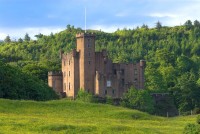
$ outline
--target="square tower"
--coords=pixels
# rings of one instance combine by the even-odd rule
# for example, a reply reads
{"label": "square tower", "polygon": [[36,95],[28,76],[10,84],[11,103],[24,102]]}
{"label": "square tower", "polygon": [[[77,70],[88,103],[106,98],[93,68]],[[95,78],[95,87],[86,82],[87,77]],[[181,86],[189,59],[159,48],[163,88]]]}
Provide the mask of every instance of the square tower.
{"label": "square tower", "polygon": [[76,35],[77,41],[77,46],[76,48],[79,53],[79,72],[80,84],[80,88],[81,88],[86,91],[91,93],[94,94],[94,87],[95,69],[95,35],[93,34],[85,33],[81,33]]}

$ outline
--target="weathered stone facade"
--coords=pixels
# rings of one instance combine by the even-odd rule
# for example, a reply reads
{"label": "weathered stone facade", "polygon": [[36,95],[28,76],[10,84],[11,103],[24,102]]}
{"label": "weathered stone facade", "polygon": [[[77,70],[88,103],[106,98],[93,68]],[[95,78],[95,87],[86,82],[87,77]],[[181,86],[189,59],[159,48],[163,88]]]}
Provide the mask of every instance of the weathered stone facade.
{"label": "weathered stone facade", "polygon": [[50,87],[53,87],[54,90],[59,93],[64,94],[69,97],[75,97],[80,89],[84,90],[100,97],[110,96],[114,98],[118,98],[122,97],[123,93],[128,91],[127,90],[132,86],[138,89],[144,89],[144,75],[145,61],[141,60],[139,63],[133,64],[134,63],[126,64],[113,63],[108,57],[107,53],[104,49],[102,52],[95,52],[95,35],[93,34],[81,33],[76,35],[77,40],[77,44],[76,48],[69,53],[65,54],[61,51],[62,65],[62,73],[55,73],[49,72],[48,77],[48,82]]}

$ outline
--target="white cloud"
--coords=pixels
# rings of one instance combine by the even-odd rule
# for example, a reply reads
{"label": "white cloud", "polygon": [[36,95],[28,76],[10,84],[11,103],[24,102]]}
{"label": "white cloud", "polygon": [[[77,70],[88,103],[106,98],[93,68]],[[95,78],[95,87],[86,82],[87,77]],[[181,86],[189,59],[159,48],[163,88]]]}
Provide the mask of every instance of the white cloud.
{"label": "white cloud", "polygon": [[178,16],[176,14],[168,13],[152,13],[148,15],[151,17],[155,17],[160,18],[167,17],[172,18],[176,18]]}
{"label": "white cloud", "polygon": [[169,26],[173,26],[183,24],[188,20],[194,21],[195,20],[200,18],[200,13],[199,15],[200,9],[200,1],[186,1],[182,3],[181,2],[179,7],[179,5],[175,6],[174,7],[172,3],[172,7],[171,7],[163,12],[162,10],[153,11],[146,16],[149,16],[160,21],[165,25]]}
{"label": "white cloud", "polygon": [[116,24],[114,25],[94,25],[89,27],[89,29],[99,30],[110,33],[113,32],[114,32],[118,29],[125,29],[123,28],[131,29],[135,28],[139,25],[125,25],[127,24],[123,25]]}
{"label": "white cloud", "polygon": [[49,35],[52,31],[52,33],[56,33],[61,31],[65,29],[66,28],[60,27],[29,27],[27,28],[0,28],[0,40],[6,39],[4,38],[8,35],[10,36],[12,40],[13,40],[17,39],[16,40],[20,38],[24,38],[25,34],[28,33],[31,38],[34,39],[36,38],[34,36],[40,33],[45,35]]}

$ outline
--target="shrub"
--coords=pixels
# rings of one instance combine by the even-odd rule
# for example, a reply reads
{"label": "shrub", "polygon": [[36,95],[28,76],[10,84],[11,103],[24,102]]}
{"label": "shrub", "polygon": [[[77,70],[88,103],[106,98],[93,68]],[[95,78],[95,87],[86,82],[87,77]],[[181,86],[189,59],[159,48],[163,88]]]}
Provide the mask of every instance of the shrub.
{"label": "shrub", "polygon": [[110,96],[106,96],[106,104],[109,104],[113,105],[113,98]]}
{"label": "shrub", "polygon": [[193,111],[194,114],[200,114],[200,108],[195,108]]}
{"label": "shrub", "polygon": [[200,115],[198,115],[196,120],[197,124],[200,124]]}
{"label": "shrub", "polygon": [[132,87],[128,90],[128,93],[125,93],[122,98],[121,105],[127,107],[140,110],[146,112],[153,113],[154,111],[154,104],[153,99],[147,90],[138,90]]}
{"label": "shrub", "polygon": [[185,128],[184,129],[183,134],[200,134],[200,126],[199,125],[191,124],[187,124]]}
{"label": "shrub", "polygon": [[76,99],[80,101],[87,102],[93,102],[94,100],[94,96],[93,98],[92,94],[87,92],[82,89],[81,88],[78,92]]}

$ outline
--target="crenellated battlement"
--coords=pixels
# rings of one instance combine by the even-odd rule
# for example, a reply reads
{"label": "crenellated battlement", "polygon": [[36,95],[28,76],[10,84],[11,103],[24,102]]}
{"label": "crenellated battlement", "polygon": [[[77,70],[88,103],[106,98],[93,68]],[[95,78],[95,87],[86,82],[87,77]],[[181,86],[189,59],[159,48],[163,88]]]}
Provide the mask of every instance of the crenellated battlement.
{"label": "crenellated battlement", "polygon": [[49,71],[48,74],[48,76],[62,76],[62,71]]}
{"label": "crenellated battlement", "polygon": [[95,34],[93,33],[78,33],[77,35],[76,33],[76,38],[89,37],[95,37]]}
{"label": "crenellated battlement", "polygon": [[146,65],[146,61],[144,60],[140,60],[140,65],[141,67],[145,67]]}

